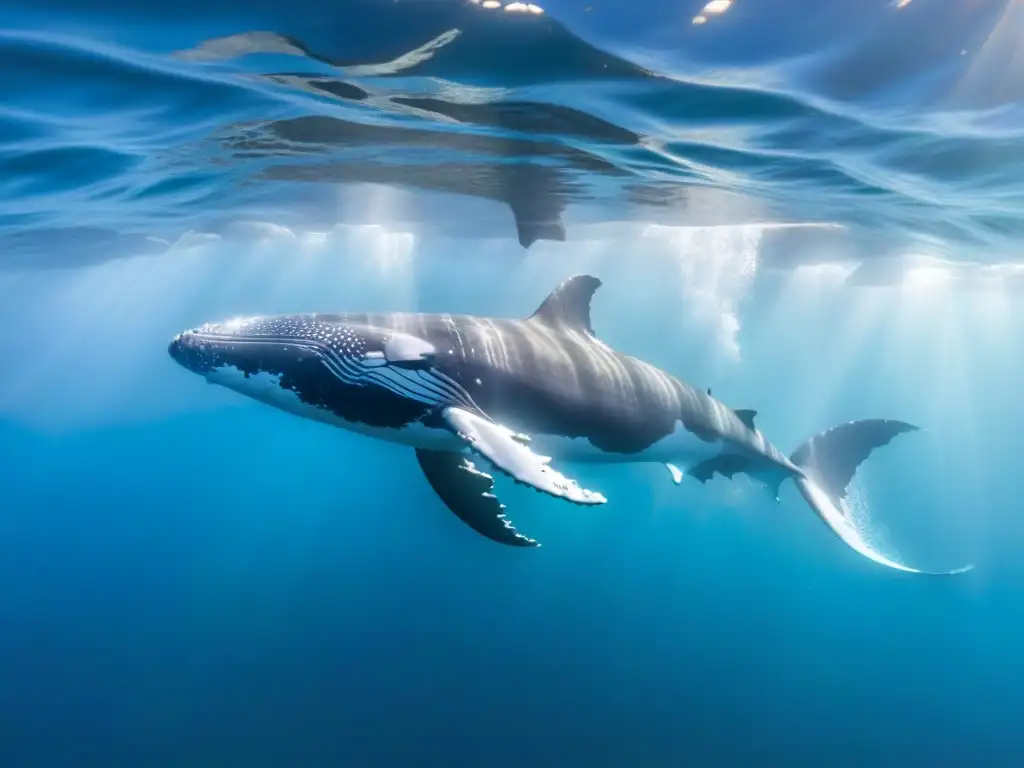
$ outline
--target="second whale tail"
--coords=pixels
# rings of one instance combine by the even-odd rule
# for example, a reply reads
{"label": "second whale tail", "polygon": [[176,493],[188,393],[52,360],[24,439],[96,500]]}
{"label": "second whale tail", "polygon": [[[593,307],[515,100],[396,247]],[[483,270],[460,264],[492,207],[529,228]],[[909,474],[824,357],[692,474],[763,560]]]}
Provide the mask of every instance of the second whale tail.
{"label": "second whale tail", "polygon": [[848,515],[843,506],[849,487],[857,468],[875,449],[885,445],[899,434],[918,430],[914,425],[894,420],[871,419],[846,423],[814,436],[798,448],[789,458],[803,473],[792,476],[803,497],[830,529],[853,550],[875,562],[901,571],[930,575],[954,575],[971,570],[973,565],[945,571],[931,572],[916,569],[894,561],[874,549]]}

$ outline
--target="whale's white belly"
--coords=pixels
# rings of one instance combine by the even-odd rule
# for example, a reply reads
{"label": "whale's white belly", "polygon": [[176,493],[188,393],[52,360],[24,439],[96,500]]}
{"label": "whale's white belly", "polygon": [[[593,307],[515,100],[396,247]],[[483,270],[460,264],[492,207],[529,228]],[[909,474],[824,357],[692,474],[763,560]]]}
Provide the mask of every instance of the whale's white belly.
{"label": "whale's white belly", "polygon": [[429,428],[417,421],[400,428],[377,427],[344,419],[327,409],[304,403],[295,392],[280,385],[280,376],[264,372],[255,373],[248,376],[234,366],[223,366],[206,375],[209,381],[226,387],[258,401],[294,415],[313,420],[380,440],[426,449],[460,451],[464,449],[464,444],[448,430]]}

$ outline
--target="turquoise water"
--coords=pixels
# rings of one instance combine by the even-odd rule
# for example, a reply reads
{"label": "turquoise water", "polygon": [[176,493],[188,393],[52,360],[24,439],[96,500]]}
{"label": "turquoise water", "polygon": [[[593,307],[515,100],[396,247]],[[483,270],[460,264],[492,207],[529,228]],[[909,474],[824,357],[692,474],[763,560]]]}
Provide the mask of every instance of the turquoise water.
{"label": "turquoise water", "polygon": [[[544,15],[486,17],[476,4],[312,4],[300,11],[277,4],[6,4],[0,14],[0,61],[7,97],[0,106],[0,357],[0,467],[4,490],[0,530],[0,762],[6,766],[1018,765],[1021,714],[1021,472],[1019,223],[1022,83],[1010,65],[1021,41],[1020,4],[912,2],[908,5],[749,3],[693,26],[699,6],[544,7]],[[898,418],[924,427],[879,450],[858,472],[851,514],[884,552],[918,568],[977,567],[959,578],[929,579],[884,570],[849,551],[813,515],[790,484],[777,505],[746,478],[674,485],[664,466],[571,467],[573,476],[610,499],[598,509],[565,505],[499,478],[498,488],[518,527],[545,545],[533,551],[506,549],[472,533],[433,496],[410,451],[303,421],[206,384],[166,356],[169,337],[200,322],[239,314],[404,309],[526,317],[561,279],[581,271],[602,278],[592,315],[598,337],[758,415],[758,428],[787,453],[811,435],[851,418]],[[213,60],[181,55],[208,40],[268,29],[316,54]],[[400,75],[364,68],[395,59],[453,28],[461,34]],[[332,95],[260,76],[303,72],[332,78]],[[321,117],[316,137],[269,123]]]}

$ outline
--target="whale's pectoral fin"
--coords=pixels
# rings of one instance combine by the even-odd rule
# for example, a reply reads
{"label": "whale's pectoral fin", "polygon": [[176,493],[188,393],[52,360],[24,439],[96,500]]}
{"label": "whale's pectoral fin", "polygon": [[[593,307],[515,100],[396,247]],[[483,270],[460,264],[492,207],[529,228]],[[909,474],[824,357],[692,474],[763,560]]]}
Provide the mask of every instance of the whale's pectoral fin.
{"label": "whale's pectoral fin", "polygon": [[754,423],[754,419],[757,414],[757,410],[745,409],[735,409],[734,412],[738,418],[742,421],[747,428],[754,431],[756,428]]}
{"label": "whale's pectoral fin", "polygon": [[697,464],[689,469],[687,473],[702,483],[706,483],[717,473],[730,479],[737,473],[751,473],[756,467],[751,460],[743,456],[732,454],[724,454]]}
{"label": "whale's pectoral fin", "polygon": [[419,464],[432,488],[449,509],[464,522],[479,533],[496,542],[512,546],[525,547],[540,546],[538,542],[517,532],[504,513],[505,508],[493,493],[493,480],[491,476],[480,471],[466,456],[454,453],[417,449],[416,453]]}
{"label": "whale's pectoral fin", "polygon": [[683,476],[683,472],[676,465],[666,462],[664,466],[669,470],[673,483],[678,485],[682,482]]}
{"label": "whale's pectoral fin", "polygon": [[484,457],[500,470],[518,482],[528,485],[539,491],[579,504],[591,505],[605,503],[605,497],[599,493],[585,489],[549,466],[550,459],[535,453],[525,445],[525,438],[479,414],[457,407],[446,407],[439,412],[447,428],[465,442],[467,447]]}

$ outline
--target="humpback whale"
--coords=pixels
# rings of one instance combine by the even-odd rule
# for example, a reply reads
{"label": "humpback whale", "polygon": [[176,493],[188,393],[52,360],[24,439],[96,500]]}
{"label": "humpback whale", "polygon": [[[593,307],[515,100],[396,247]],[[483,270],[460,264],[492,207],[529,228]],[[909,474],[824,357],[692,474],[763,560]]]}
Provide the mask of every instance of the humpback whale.
{"label": "humpback whale", "polygon": [[607,501],[600,492],[585,488],[551,464],[580,462],[647,462],[664,464],[676,484],[689,477],[703,484],[716,475],[746,474],[763,484],[777,501],[780,484],[790,479],[814,512],[850,548],[878,564],[906,572],[950,575],[970,568],[928,573],[892,560],[872,547],[845,511],[843,502],[856,469],[874,450],[917,427],[899,420],[869,419],[842,424],[809,439],[786,457],[755,426],[755,410],[735,409],[646,362],[613,350],[596,336],[591,323],[591,300],[602,281],[590,275],[575,275],[558,286],[529,318],[518,319],[442,314],[388,313],[309,314],[245,317],[203,325],[174,336],[167,351],[176,362],[210,381],[294,414],[413,448],[427,482],[450,510],[475,531],[499,543],[520,547],[539,546],[535,540],[517,531],[494,492],[493,479],[480,460],[522,484],[577,505],[597,505]]}

